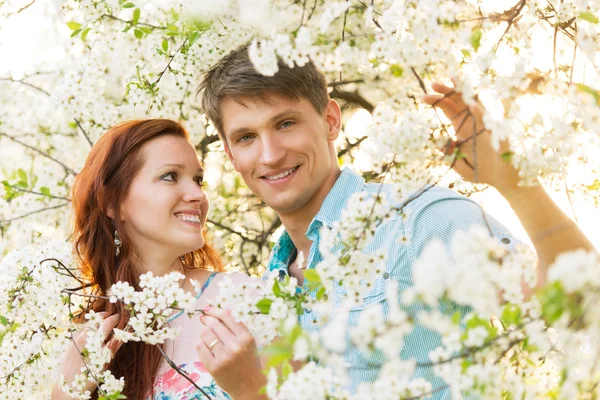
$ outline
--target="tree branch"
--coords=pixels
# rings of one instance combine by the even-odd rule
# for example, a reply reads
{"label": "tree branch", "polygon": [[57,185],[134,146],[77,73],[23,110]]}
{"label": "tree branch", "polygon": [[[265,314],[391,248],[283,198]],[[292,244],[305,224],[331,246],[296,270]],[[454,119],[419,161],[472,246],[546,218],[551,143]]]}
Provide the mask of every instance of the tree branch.
{"label": "tree branch", "polygon": [[93,143],[90,139],[86,132],[82,126],[80,122],[77,118],[74,118],[75,121],[80,130],[87,141],[89,143],[90,147],[93,147]]}
{"label": "tree branch", "polygon": [[12,141],[21,145],[29,149],[58,164],[69,174],[77,175],[77,172],[65,165],[65,164],[46,153],[13,137],[5,133],[0,132],[0,137],[2,136],[6,137]]}
{"label": "tree branch", "polygon": [[338,90],[335,86],[330,93],[330,97],[340,99],[350,103],[355,104],[363,108],[369,112],[372,113],[375,107],[367,100],[358,93],[358,91],[352,92]]}
{"label": "tree branch", "polygon": [[5,220],[0,220],[0,226],[2,226],[17,220],[25,218],[32,215],[47,211],[53,210],[67,206],[69,202],[58,205],[49,207],[47,207],[37,210],[15,217]]}
{"label": "tree branch", "polygon": [[43,89],[37,86],[25,81],[22,79],[18,80],[13,78],[0,78],[0,81],[6,81],[15,83],[19,83],[26,86],[34,89],[44,94],[49,97],[50,93]]}

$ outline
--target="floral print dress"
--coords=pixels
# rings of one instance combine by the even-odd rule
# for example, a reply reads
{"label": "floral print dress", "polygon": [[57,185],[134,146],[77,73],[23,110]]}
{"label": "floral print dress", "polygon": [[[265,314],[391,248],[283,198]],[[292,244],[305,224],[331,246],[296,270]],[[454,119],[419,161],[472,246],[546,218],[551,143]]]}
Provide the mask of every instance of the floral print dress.
{"label": "floral print dress", "polygon": [[[178,366],[201,390],[197,388],[179,373],[175,369],[171,368],[156,378],[153,387],[152,393],[145,398],[148,400],[202,400],[206,399],[217,400],[233,400],[230,396],[220,388],[216,384],[201,361],[197,361],[191,363],[183,364]],[[213,273],[207,280],[198,294],[196,299],[198,299],[217,273]],[[183,313],[181,312],[168,319],[171,321],[179,316]]]}
{"label": "floral print dress", "polygon": [[147,398],[147,400],[202,400],[210,398],[216,400],[232,400],[230,396],[218,387],[202,363],[198,361],[196,362],[180,365],[179,368],[187,374],[202,390],[201,392],[176,371],[173,368],[158,377],[155,381],[152,395]]}

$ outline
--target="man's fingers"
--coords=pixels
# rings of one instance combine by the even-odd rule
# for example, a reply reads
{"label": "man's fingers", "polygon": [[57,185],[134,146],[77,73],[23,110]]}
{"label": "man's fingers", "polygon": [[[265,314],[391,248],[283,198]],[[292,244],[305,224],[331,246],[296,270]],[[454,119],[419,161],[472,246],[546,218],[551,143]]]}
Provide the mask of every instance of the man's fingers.
{"label": "man's fingers", "polygon": [[431,86],[433,90],[439,93],[444,95],[449,96],[456,94],[455,89],[456,88],[452,87],[442,84],[438,82],[433,82]]}

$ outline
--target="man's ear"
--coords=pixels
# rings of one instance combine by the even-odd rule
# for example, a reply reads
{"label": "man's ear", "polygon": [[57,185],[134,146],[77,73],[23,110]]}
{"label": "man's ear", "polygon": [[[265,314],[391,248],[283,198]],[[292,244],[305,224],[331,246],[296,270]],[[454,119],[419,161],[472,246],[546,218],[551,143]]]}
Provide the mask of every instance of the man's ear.
{"label": "man's ear", "polygon": [[227,155],[235,170],[238,171],[236,164],[236,162],[234,157],[232,154],[228,144],[224,136],[225,135],[221,135],[221,139],[223,142],[224,148]]}
{"label": "man's ear", "polygon": [[326,115],[325,114],[327,124],[329,128],[327,137],[329,141],[333,141],[337,139],[339,135],[341,128],[341,124],[342,120],[341,117],[341,111],[338,103],[334,100],[330,99],[328,103],[327,107],[325,111]]}

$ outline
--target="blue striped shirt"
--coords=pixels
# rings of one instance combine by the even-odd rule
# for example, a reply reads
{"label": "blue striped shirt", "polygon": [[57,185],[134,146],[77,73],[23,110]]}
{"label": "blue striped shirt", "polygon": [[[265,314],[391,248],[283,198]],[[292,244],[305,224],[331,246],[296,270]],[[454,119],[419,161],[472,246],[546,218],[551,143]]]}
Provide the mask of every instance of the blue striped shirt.
{"label": "blue striped shirt", "polygon": [[[364,251],[369,252],[384,249],[388,255],[385,273],[375,281],[374,287],[364,298],[362,304],[350,310],[349,327],[356,326],[362,311],[371,306],[381,307],[385,316],[389,311],[386,298],[386,286],[390,279],[397,280],[400,293],[412,285],[412,268],[427,243],[434,239],[442,241],[450,254],[452,238],[457,230],[468,230],[471,225],[486,226],[486,219],[492,233],[511,249],[517,242],[506,228],[489,215],[484,219],[481,208],[477,203],[446,188],[434,186],[423,193],[407,205],[408,218],[397,215],[378,226],[372,242]],[[365,182],[362,177],[350,169],[344,168],[307,230],[306,237],[313,242],[307,259],[307,268],[314,268],[322,259],[319,249],[319,230],[324,225],[331,228],[333,223],[339,219],[351,196],[359,191],[374,194],[391,192],[392,186]],[[353,388],[362,382],[375,381],[385,359],[380,350],[366,355],[348,341],[345,359]],[[442,344],[440,335],[424,327],[416,319],[413,331],[405,337],[404,346],[399,355],[404,359],[414,359],[418,362],[429,362],[428,353]],[[268,268],[269,272],[281,270],[288,272],[288,261],[295,246],[285,230],[273,249]],[[417,368],[414,377],[421,377],[430,381],[434,390],[445,385],[444,381],[435,376],[430,368]],[[306,312],[299,318],[303,327],[310,330],[315,329],[317,317],[315,312]],[[449,316],[457,310],[464,314],[469,310],[454,304],[440,303],[440,311]],[[431,399],[450,399],[449,390],[438,390]],[[420,306],[411,306],[407,311],[414,318]],[[408,237],[407,245],[400,243],[400,237]]]}

